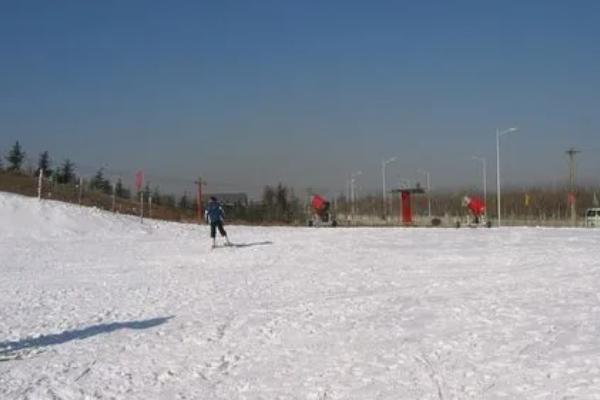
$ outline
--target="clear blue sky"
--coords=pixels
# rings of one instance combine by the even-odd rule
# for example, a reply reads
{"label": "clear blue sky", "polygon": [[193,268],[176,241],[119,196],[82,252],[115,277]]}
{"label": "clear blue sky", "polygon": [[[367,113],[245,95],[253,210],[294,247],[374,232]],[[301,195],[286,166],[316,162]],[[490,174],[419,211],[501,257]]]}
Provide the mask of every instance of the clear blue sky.
{"label": "clear blue sky", "polygon": [[[144,168],[151,180],[169,188],[192,187],[174,179],[191,180],[201,173],[209,183],[209,190],[256,191],[265,184],[281,181],[297,188],[313,187],[325,192],[341,191],[350,172],[363,170],[359,183],[362,191],[380,188],[380,159],[396,155],[401,159],[389,166],[388,180],[392,186],[402,179],[418,179],[417,168],[429,170],[435,187],[471,186],[479,184],[479,167],[469,156],[476,154],[488,158],[490,184],[495,182],[495,129],[519,126],[520,132],[502,141],[503,178],[507,184],[558,184],[567,178],[567,162],[563,153],[569,146],[600,149],[600,1],[471,1],[467,2],[333,1],[73,1],[0,1],[0,151],[4,154],[17,138],[34,161],[40,151],[48,149],[55,161],[70,157],[87,175],[102,164],[131,181],[134,169]],[[600,151],[580,154],[580,178],[599,184]]]}

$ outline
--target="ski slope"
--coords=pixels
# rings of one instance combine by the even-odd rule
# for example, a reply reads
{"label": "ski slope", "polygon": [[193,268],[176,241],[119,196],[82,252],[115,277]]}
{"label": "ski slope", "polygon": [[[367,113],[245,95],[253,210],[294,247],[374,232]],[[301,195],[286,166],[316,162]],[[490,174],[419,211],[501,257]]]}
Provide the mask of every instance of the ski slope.
{"label": "ski slope", "polygon": [[227,226],[230,238],[238,247],[211,250],[207,227],[164,222],[146,221],[87,208],[0,193],[0,399],[475,399],[600,399],[600,230],[511,228],[493,229],[423,229],[345,228],[333,229]]}

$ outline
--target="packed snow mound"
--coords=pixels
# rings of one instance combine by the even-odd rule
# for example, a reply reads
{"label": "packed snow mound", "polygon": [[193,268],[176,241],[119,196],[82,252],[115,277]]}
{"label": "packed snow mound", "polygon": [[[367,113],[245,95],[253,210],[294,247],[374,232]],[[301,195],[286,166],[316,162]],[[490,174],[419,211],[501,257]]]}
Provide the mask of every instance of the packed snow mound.
{"label": "packed snow mound", "polygon": [[106,211],[90,207],[85,207],[52,200],[41,200],[16,194],[0,192],[0,235],[6,237],[16,237],[40,239],[62,237],[99,237],[145,233],[150,232],[150,227],[140,224],[138,218],[124,215],[115,215]]}

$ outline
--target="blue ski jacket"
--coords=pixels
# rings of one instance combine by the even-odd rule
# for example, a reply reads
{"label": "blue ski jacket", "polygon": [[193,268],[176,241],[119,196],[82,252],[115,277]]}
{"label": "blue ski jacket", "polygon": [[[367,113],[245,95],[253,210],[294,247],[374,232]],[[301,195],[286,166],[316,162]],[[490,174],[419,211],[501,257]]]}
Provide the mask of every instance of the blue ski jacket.
{"label": "blue ski jacket", "polygon": [[210,223],[216,222],[223,221],[224,217],[224,211],[221,205],[218,201],[214,201],[210,200],[205,211],[205,219]]}

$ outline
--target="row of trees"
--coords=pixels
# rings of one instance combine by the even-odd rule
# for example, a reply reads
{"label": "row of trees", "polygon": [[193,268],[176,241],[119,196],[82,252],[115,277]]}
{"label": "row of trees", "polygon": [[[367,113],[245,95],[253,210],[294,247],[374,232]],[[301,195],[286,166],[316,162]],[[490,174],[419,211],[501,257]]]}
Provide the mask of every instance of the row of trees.
{"label": "row of trees", "polygon": [[[80,180],[76,173],[75,164],[68,158],[58,165],[53,166],[48,150],[39,154],[37,168],[29,166],[27,172],[22,168],[27,155],[18,140],[4,158],[0,158],[0,169],[10,173],[38,175],[40,171],[51,184],[74,187],[81,183],[89,190],[100,194],[111,195],[124,200],[137,198],[140,193],[135,193],[123,184],[120,178],[113,183],[106,177],[104,169],[100,168],[90,180]],[[264,187],[260,201],[247,204],[227,204],[228,219],[258,223],[303,223],[307,217],[306,198],[299,199],[292,189],[280,183],[274,186],[268,185]],[[566,187],[557,189],[543,188],[519,188],[507,189],[503,194],[503,213],[506,217],[521,218],[567,218],[570,210],[567,200],[568,191]],[[191,219],[197,212],[197,199],[185,192],[180,196],[162,193],[157,185],[153,189],[147,183],[141,192],[146,201],[152,197],[153,204],[175,210]],[[444,215],[457,216],[464,215],[466,210],[462,205],[462,197],[471,191],[466,190],[454,192],[436,193],[432,195],[432,210],[435,217]],[[357,214],[375,217],[381,217],[384,213],[381,194],[363,196],[355,202],[354,209]],[[581,187],[576,190],[577,206],[580,211],[588,207],[597,206],[598,198],[595,188]],[[341,195],[332,201],[336,212],[347,215],[351,214],[352,207],[345,196]],[[427,196],[421,195],[413,198],[415,213],[425,215],[427,208]],[[387,209],[387,214],[398,215],[399,205],[397,196],[391,196]],[[495,215],[495,196],[490,195],[488,199],[488,210],[490,215]]]}
{"label": "row of trees", "polygon": [[[36,168],[29,171],[24,171],[23,166],[26,156],[26,154],[18,140],[5,157],[8,163],[5,169],[0,158],[0,171],[4,170],[8,172],[19,173],[28,173],[38,176],[41,170],[44,177],[54,184],[78,184],[80,180],[76,173],[76,165],[68,158],[54,168],[48,151],[44,151],[39,154],[38,162]],[[89,182],[84,182],[90,190],[100,192],[106,194],[115,194],[118,198],[129,199],[132,197],[132,191],[128,188],[126,188],[120,178],[113,184],[110,180],[105,177],[104,169],[100,168]],[[170,196],[166,199],[160,193],[157,186],[152,193],[148,185],[143,189],[143,193],[148,197],[152,194],[158,205],[163,199],[170,200]],[[176,203],[174,201],[165,201],[168,203]]]}
{"label": "row of trees", "polygon": [[[54,166],[47,150],[39,154],[37,166],[24,169],[26,154],[18,140],[4,158],[7,162],[6,167],[0,162],[0,171],[4,170],[9,173],[28,175],[38,177],[41,170],[45,179],[56,189],[60,187],[73,187],[73,192],[80,183],[88,190],[100,194],[127,200],[138,198],[140,192],[135,193],[129,188],[125,186],[120,178],[113,183],[107,178],[103,168],[98,169],[92,178],[88,180],[81,179],[77,176],[75,164],[68,158],[58,165]],[[232,220],[245,221],[257,223],[289,223],[300,222],[304,220],[304,211],[300,201],[291,189],[280,183],[275,186],[266,185],[263,191],[262,201],[248,204],[226,204],[228,218]],[[192,218],[197,212],[198,203],[196,198],[185,192],[180,196],[162,193],[157,185],[152,188],[148,184],[140,191],[147,202],[151,197],[153,205],[160,206],[179,211],[182,218]]]}
{"label": "row of trees", "polygon": [[[304,223],[306,215],[305,210],[300,199],[295,195],[294,191],[281,183],[274,186],[268,185],[264,187],[261,200],[257,202],[243,203],[224,204],[227,217],[229,220],[242,221],[253,223],[283,223],[287,224],[296,223]],[[193,213],[197,213],[197,198],[189,196],[186,191],[177,203],[177,207],[188,210]],[[174,197],[170,200],[174,203]]]}
{"label": "row of trees", "polygon": [[[81,179],[77,176],[75,164],[68,158],[58,165],[53,166],[48,150],[40,153],[38,158],[37,167],[25,170],[23,165],[26,158],[26,154],[18,140],[5,157],[7,164],[5,168],[0,157],[0,171],[4,171],[17,174],[30,174],[38,177],[41,170],[44,177],[53,185],[78,185],[81,183],[87,188],[92,191],[109,195],[113,194],[117,197],[123,199],[131,199],[134,194],[131,189],[125,186],[120,178],[113,184],[105,175],[104,169],[100,168],[89,181]],[[152,196],[154,204],[158,205],[163,204],[174,207],[176,206],[175,195],[162,195],[158,187],[151,190],[148,184],[142,191],[147,200]]]}
{"label": "row of trees", "polygon": [[264,187],[262,198],[262,205],[264,210],[263,214],[265,219],[273,221],[287,222],[288,223],[299,220],[304,219],[305,215],[305,211],[299,198],[295,195],[293,190],[279,183],[276,187],[273,187],[268,185]]}
{"label": "row of trees", "polygon": [[[51,161],[48,151],[44,151],[39,155],[38,166],[33,173],[37,176],[42,169],[44,177],[54,179],[59,183],[72,183],[76,182],[75,167],[74,163],[67,159],[60,165],[53,169],[50,166]],[[18,173],[22,171],[26,155],[18,140],[8,153],[5,158],[8,163],[5,171]],[[0,171],[4,169],[1,157],[0,159]]]}

